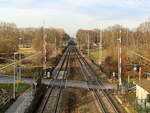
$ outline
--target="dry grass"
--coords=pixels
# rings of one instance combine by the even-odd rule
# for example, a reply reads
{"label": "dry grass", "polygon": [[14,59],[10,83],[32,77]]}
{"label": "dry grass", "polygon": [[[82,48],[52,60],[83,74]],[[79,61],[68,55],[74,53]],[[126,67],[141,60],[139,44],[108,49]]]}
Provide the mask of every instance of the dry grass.
{"label": "dry grass", "polygon": [[106,50],[102,50],[102,57],[101,57],[99,49],[91,49],[90,52],[90,57],[93,61],[94,60],[95,63],[98,64],[100,59],[102,59],[102,62],[106,57],[107,55],[108,57],[108,54]]}
{"label": "dry grass", "polygon": [[95,100],[89,91],[84,89],[79,89],[73,88],[75,89],[69,88],[65,89],[64,88],[63,95],[63,96],[61,104],[61,113],[99,113],[95,105]]}
{"label": "dry grass", "polygon": [[19,48],[21,49],[17,52],[24,54],[33,54],[37,52],[34,48]]}

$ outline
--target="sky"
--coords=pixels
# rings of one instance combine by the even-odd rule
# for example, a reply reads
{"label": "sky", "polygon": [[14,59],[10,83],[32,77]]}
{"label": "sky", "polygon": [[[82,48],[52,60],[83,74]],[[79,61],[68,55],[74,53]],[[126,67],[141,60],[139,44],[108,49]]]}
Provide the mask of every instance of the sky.
{"label": "sky", "polygon": [[61,28],[65,29],[66,32],[72,36],[76,36],[75,35],[78,29],[84,29],[105,28],[112,25],[117,24],[123,25],[124,27],[135,28],[141,23],[150,18],[150,0],[0,0],[0,21],[5,22],[11,22],[15,23],[18,27],[39,27],[43,26],[53,28]]}

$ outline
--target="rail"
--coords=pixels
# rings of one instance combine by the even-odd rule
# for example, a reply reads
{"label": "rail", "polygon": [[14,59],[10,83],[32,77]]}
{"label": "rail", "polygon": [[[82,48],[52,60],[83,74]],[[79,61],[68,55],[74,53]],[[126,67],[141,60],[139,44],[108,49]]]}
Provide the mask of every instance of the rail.
{"label": "rail", "polygon": [[[61,94],[62,90],[61,85],[58,87],[61,87],[57,89],[53,87],[53,85],[49,85],[48,88],[48,90],[43,101],[43,102],[40,107],[38,111],[38,113],[43,113],[48,112],[46,109],[46,108],[48,104],[48,102],[52,100],[56,102],[54,106],[54,109],[52,110],[53,112],[51,113],[57,113],[59,104],[59,101],[61,97]],[[65,66],[65,70],[61,78],[61,79],[65,79],[66,78],[66,74],[68,66],[69,58],[70,51],[69,48],[67,48],[59,63],[58,64],[58,65],[55,70],[54,70],[52,74],[53,74],[53,79],[58,79],[58,78],[60,75],[60,73],[64,66]],[[50,82],[52,84],[51,82],[55,82],[54,81],[50,81]],[[51,97],[50,99],[51,95],[53,95],[52,98]],[[62,84],[61,81],[60,84]],[[65,63],[66,61],[66,65]],[[55,96],[55,100],[54,98]]]}
{"label": "rail", "polygon": [[[97,98],[101,108],[103,109],[101,110],[105,113],[108,113],[110,109],[114,112],[117,113],[121,113],[121,112],[117,105],[112,98],[113,97],[109,94],[108,93],[106,90],[104,90],[101,88],[100,92],[99,90],[96,90],[92,89],[92,90],[94,93],[96,98]],[[100,81],[98,81],[96,76],[95,76],[96,74],[93,70],[92,68],[82,55],[81,55],[77,49],[76,47],[75,49],[76,55],[81,65],[82,70],[87,73],[85,74],[84,72],[84,76],[86,76],[86,80],[87,80],[91,79],[96,81],[99,86],[100,87],[104,87],[103,83]],[[106,106],[105,104],[107,104],[107,108]],[[109,105],[109,109],[108,111],[108,107]],[[100,94],[101,92],[101,96]]]}

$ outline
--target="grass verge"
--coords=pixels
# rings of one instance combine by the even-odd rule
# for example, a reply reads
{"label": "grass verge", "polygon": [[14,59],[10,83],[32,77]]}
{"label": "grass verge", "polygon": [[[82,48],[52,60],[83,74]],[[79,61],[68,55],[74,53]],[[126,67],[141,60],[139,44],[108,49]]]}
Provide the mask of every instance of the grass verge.
{"label": "grass verge", "polygon": [[[17,95],[15,96],[20,97],[18,96],[30,87],[30,85],[26,84],[21,84],[23,83],[19,84],[18,83],[18,87],[16,87]],[[0,90],[1,88],[6,90],[8,93],[8,97],[13,95],[10,95],[11,92],[12,94],[13,88],[13,84],[0,84]],[[11,100],[3,106],[0,110],[0,113],[5,113],[8,108],[14,103],[12,102],[16,102],[13,100]],[[16,86],[17,86],[17,85],[16,84]]]}

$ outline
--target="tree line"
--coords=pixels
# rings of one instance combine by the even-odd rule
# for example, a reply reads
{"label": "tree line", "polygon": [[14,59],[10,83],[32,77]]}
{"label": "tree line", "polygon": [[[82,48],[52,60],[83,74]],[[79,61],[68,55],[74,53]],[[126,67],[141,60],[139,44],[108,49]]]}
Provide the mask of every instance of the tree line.
{"label": "tree line", "polygon": [[18,28],[14,23],[10,23],[2,22],[0,24],[0,55],[5,54],[9,55],[17,51],[19,47],[19,44],[22,44],[22,47],[28,47],[32,46],[35,50],[40,51],[42,50],[43,44],[43,39],[44,35],[46,35],[45,40],[46,38],[47,46],[48,44],[50,49],[51,48],[54,46],[57,46],[57,48],[61,47],[70,37],[69,36],[63,29],[47,28],[39,27],[41,28]]}
{"label": "tree line", "polygon": [[[118,49],[119,45],[118,40],[121,36],[122,42],[122,61],[123,75],[127,75],[131,71],[133,66],[130,66],[130,64],[144,64],[148,65],[143,67],[145,71],[150,71],[148,67],[149,62],[148,62],[144,60],[140,57],[133,54],[132,55],[132,51],[133,51],[145,56],[146,58],[150,59],[149,51],[150,49],[150,21],[148,21],[140,24],[137,28],[131,29],[124,27],[120,25],[116,25],[108,27],[104,29],[85,30],[79,29],[76,35],[80,50],[89,48],[88,47],[88,39],[89,41],[90,49],[97,48],[98,48],[102,37],[102,42],[103,50],[107,51],[106,52],[106,55],[104,59],[103,58],[103,62],[102,66],[105,72],[106,71],[110,76],[113,72],[117,72],[118,58]],[[133,73],[132,71],[132,75],[134,75]]]}

